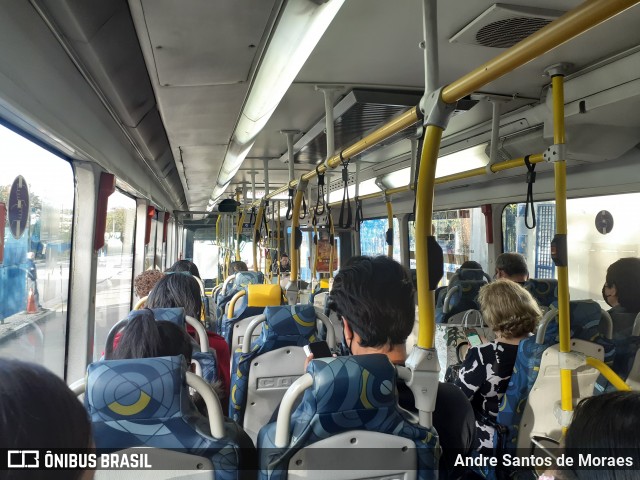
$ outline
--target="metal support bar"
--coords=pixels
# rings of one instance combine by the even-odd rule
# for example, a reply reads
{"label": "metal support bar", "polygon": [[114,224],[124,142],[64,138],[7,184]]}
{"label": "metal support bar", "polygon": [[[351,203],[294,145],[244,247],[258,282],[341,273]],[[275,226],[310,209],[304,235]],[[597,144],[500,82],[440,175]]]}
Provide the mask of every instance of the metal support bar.
{"label": "metal support bar", "polygon": [[424,45],[421,45],[424,50],[425,90],[426,94],[435,91],[439,86],[439,59],[437,17],[437,0],[423,0],[422,4],[423,8],[423,25]]}
{"label": "metal support bar", "polygon": [[266,157],[263,161],[264,165],[264,185],[265,183],[264,192],[264,197],[267,197],[269,192],[269,171],[268,167],[269,163],[269,159]]}
{"label": "metal support bar", "polygon": [[336,92],[342,88],[340,87],[317,86],[314,89],[322,91],[324,96],[325,112],[326,149],[327,153],[326,154],[325,162],[329,160],[335,151],[334,128],[334,105]]}
{"label": "metal support bar", "polygon": [[[289,185],[294,179],[295,174],[294,167],[294,157],[295,159],[294,150],[294,136],[300,133],[298,130],[281,130],[280,134],[285,134],[287,138],[288,159]],[[279,192],[273,192],[273,195],[286,191],[288,187],[284,186]],[[266,194],[264,198],[270,198]]]}

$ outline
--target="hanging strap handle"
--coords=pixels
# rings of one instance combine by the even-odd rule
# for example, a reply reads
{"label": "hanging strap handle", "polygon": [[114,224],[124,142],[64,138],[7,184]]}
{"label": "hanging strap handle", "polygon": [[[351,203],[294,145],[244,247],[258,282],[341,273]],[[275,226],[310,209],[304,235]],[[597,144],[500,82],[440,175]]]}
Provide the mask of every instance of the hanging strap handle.
{"label": "hanging strap handle", "polygon": [[302,197],[302,212],[299,216],[300,220],[305,219],[308,213],[307,205],[306,203],[304,191],[303,190]]}
{"label": "hanging strap handle", "polygon": [[291,220],[292,218],[293,198],[294,193],[294,189],[290,188],[288,190],[288,195],[286,216],[286,220]]}
{"label": "hanging strap handle", "polygon": [[316,215],[324,215],[326,210],[325,195],[325,174],[319,172],[319,166],[316,166],[316,172],[318,180],[317,199],[316,206],[314,210],[314,220]]}
{"label": "hanging strap handle", "polygon": [[362,201],[359,197],[355,197],[355,214],[354,231],[359,233],[360,229],[360,225],[363,220]]}
{"label": "hanging strap handle", "polygon": [[[342,157],[342,153],[340,153],[340,156],[343,167],[342,172],[342,179],[344,183],[343,196],[338,224],[339,228],[343,228],[347,229],[352,227],[352,214],[349,195],[348,188],[349,174],[348,170],[348,166],[349,162],[344,160]],[[345,208],[346,210],[346,223],[344,219],[345,213]]]}
{"label": "hanging strap handle", "polygon": [[256,216],[256,211],[255,207],[252,207],[250,211],[249,223],[252,227],[255,222]]}
{"label": "hanging strap handle", "polygon": [[[536,164],[531,164],[530,159],[530,154],[524,157],[524,161],[528,171],[527,172],[526,180],[527,184],[527,193],[525,211],[525,225],[527,229],[534,229],[536,226],[536,218],[534,205],[533,190],[533,183],[535,183],[536,178],[536,174],[535,170]],[[531,211],[532,225],[529,224],[529,208],[531,205]]]}

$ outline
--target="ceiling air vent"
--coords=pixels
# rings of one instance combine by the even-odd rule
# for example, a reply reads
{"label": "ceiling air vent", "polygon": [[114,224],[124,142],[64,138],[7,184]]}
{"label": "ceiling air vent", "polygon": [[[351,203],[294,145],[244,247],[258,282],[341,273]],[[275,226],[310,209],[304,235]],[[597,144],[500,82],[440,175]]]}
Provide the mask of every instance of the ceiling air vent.
{"label": "ceiling air vent", "polygon": [[462,43],[497,48],[509,48],[542,28],[566,12],[532,7],[503,4],[494,4],[450,38],[450,42]]}

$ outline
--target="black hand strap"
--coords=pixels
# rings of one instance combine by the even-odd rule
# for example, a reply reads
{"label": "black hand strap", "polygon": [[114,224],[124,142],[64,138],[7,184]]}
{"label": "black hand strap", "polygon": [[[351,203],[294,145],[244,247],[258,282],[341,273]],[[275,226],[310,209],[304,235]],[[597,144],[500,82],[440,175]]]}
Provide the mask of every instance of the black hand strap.
{"label": "black hand strap", "polygon": [[[342,178],[344,185],[343,196],[338,224],[339,228],[344,228],[346,229],[351,228],[353,217],[352,219],[352,214],[349,195],[348,188],[349,175],[348,166],[348,161],[344,161],[342,158],[342,154],[340,154],[342,162],[343,167],[342,172]],[[346,209],[346,222],[344,218],[345,213]]]}
{"label": "black hand strap", "polygon": [[299,216],[300,219],[304,219],[307,216],[308,212],[307,206],[304,193],[303,191],[302,198],[302,212]]}
{"label": "black hand strap", "polygon": [[316,168],[316,172],[318,180],[317,199],[316,206],[314,210],[314,220],[316,215],[320,215],[321,216],[325,214],[326,207],[325,198],[325,177],[324,173],[320,174],[318,166]]}
{"label": "black hand strap", "polygon": [[249,224],[249,225],[253,226],[255,222],[256,212],[256,211],[255,207],[252,207],[250,211]]}
{"label": "black hand strap", "polygon": [[363,220],[362,201],[359,197],[355,197],[355,214],[354,231],[359,233],[360,229],[360,225]]}
{"label": "black hand strap", "polygon": [[[530,155],[526,155],[524,159],[525,164],[527,168],[527,175],[526,179],[527,185],[527,193],[525,211],[525,224],[526,228],[530,229],[534,229],[536,226],[536,220],[534,203],[533,192],[533,183],[535,183],[536,175],[535,168],[536,164],[531,164],[530,160]],[[531,211],[532,225],[529,224],[529,208],[531,205]]]}
{"label": "black hand strap", "polygon": [[286,216],[286,220],[291,220],[292,218],[293,199],[294,189],[290,188],[288,190],[288,195]]}

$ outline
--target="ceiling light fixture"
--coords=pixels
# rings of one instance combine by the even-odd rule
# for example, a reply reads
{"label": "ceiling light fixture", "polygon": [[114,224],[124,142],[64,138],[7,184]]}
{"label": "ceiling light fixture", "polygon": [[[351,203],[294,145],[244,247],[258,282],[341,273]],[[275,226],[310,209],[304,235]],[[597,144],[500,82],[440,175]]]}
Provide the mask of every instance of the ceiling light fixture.
{"label": "ceiling light fixture", "polygon": [[211,198],[214,202],[223,195],[254,143],[256,138],[271,116],[344,2],[344,0],[330,0],[319,5],[317,1],[307,0],[288,0],[285,6],[262,60],[224,158]]}

